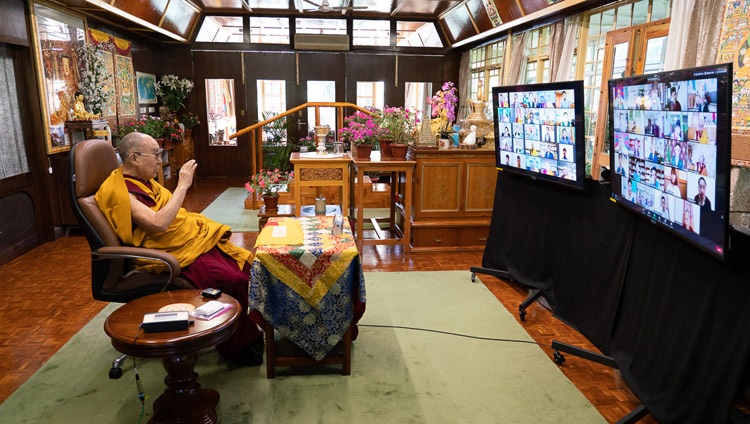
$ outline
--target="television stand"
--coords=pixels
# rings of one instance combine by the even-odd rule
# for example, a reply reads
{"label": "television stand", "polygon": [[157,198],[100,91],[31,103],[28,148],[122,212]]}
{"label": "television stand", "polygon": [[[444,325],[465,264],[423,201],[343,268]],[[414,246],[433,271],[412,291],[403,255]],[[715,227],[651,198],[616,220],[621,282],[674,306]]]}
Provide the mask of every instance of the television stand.
{"label": "television stand", "polygon": [[[509,272],[504,270],[498,270],[489,268],[477,267],[470,267],[471,275],[471,281],[476,282],[476,273],[484,274],[493,276],[510,281],[514,281]],[[529,295],[519,306],[519,317],[521,321],[525,321],[526,309],[539,298],[542,294],[541,290],[537,289],[533,289]]]}
{"label": "television stand", "polygon": [[[612,357],[580,348],[553,339],[551,346],[553,350],[553,360],[558,365],[562,365],[565,361],[565,357],[561,352],[568,353],[590,361],[604,365],[614,369],[618,369],[616,362]],[[642,403],[615,423],[618,424],[634,424],[646,416],[649,412]]]}

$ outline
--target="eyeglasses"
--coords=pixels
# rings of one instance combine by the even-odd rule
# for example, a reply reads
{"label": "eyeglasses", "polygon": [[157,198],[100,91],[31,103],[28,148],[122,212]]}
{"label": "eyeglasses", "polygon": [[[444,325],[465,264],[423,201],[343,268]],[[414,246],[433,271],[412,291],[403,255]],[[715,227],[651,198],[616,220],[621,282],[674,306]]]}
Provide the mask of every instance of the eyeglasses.
{"label": "eyeglasses", "polygon": [[148,156],[152,156],[157,160],[159,160],[161,157],[163,150],[163,148],[159,148],[156,153],[132,152],[135,154]]}

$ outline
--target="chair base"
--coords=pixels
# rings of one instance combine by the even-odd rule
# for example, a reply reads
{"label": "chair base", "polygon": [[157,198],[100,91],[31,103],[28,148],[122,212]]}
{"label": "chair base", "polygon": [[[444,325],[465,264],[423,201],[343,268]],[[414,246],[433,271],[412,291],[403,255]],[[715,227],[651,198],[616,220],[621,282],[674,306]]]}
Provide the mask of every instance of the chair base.
{"label": "chair base", "polygon": [[123,375],[122,365],[127,358],[127,354],[122,354],[116,358],[113,362],[113,366],[109,371],[109,379],[118,379]]}

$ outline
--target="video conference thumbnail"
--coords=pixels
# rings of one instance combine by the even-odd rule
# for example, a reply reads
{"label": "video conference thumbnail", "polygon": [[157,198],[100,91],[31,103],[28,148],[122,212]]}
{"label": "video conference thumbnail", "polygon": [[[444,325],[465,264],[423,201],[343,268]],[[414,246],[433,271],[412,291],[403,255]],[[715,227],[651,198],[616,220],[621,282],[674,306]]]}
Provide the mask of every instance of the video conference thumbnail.
{"label": "video conference thumbnail", "polygon": [[575,162],[575,96],[573,90],[558,89],[516,92],[500,92],[497,97],[498,137],[498,165],[507,166],[573,181],[577,178]]}
{"label": "video conference thumbnail", "polygon": [[700,217],[716,210],[712,200],[716,197],[717,159],[717,78],[698,78],[665,82],[653,82],[642,85],[615,86],[612,93],[613,103],[614,171],[621,176],[621,196],[651,212],[652,218],[700,234]]}

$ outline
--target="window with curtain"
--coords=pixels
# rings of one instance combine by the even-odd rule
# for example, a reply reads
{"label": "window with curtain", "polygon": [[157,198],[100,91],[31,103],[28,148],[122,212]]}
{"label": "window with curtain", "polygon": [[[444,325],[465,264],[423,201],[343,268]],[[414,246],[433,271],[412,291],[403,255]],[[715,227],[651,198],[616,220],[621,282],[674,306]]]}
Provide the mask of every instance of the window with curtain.
{"label": "window with curtain", "polygon": [[549,40],[550,30],[549,25],[541,28],[529,31],[527,35],[527,43],[526,47],[527,51],[527,61],[525,71],[525,83],[529,84],[534,83],[542,83],[550,81],[549,63]]}
{"label": "window with curtain", "polygon": [[491,90],[493,86],[502,86],[503,66],[506,42],[503,40],[472,49],[469,54],[470,79],[469,90],[469,99],[478,99],[479,82],[482,81],[482,97],[487,103],[487,107],[485,110],[488,119],[492,119],[492,101]]}
{"label": "window with curtain", "polygon": [[3,179],[29,172],[28,161],[24,144],[24,137],[18,100],[17,85],[15,74],[15,61],[5,45],[0,43],[0,122],[4,122],[0,127],[0,179]]}

